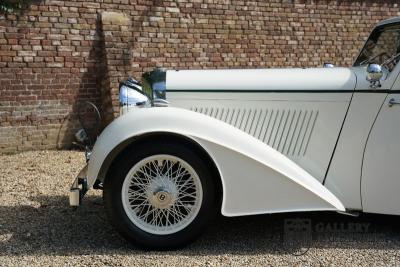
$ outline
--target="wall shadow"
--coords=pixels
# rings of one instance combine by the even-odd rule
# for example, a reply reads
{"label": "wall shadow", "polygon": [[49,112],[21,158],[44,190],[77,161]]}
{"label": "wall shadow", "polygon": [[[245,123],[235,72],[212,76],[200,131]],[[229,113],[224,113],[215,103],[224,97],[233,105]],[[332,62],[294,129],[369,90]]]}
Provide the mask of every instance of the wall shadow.
{"label": "wall shadow", "polygon": [[[57,148],[70,148],[73,141],[75,132],[81,128],[87,129],[87,133],[91,139],[93,143],[103,128],[102,122],[98,123],[97,118],[97,114],[93,108],[85,102],[89,101],[92,102],[98,109],[102,117],[104,117],[102,103],[107,96],[103,95],[101,90],[103,81],[106,76],[106,72],[104,44],[104,37],[102,33],[100,19],[96,19],[96,34],[89,52],[84,62],[86,70],[79,78],[79,84],[73,85],[74,89],[74,97],[71,101],[72,108],[70,112],[63,121],[62,125],[60,125],[57,141]],[[82,118],[78,118],[80,114]]]}

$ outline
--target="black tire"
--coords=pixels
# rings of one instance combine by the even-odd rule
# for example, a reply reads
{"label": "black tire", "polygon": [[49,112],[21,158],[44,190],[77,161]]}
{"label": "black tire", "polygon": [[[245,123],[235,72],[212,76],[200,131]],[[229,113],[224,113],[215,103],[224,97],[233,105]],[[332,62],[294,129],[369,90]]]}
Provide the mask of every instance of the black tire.
{"label": "black tire", "polygon": [[[109,219],[118,232],[128,241],[145,249],[164,250],[176,249],[188,244],[195,240],[204,230],[217,213],[219,208],[217,204],[215,178],[206,163],[207,161],[203,158],[190,147],[183,143],[179,143],[165,140],[166,141],[147,142],[136,145],[123,153],[112,166],[106,177],[103,195],[104,203]],[[202,202],[197,215],[191,223],[178,232],[166,235],[158,235],[143,231],[132,222],[127,215],[123,207],[121,193],[124,181],[131,168],[142,159],[159,154],[165,154],[174,156],[184,160],[194,169],[200,180],[203,192]]]}

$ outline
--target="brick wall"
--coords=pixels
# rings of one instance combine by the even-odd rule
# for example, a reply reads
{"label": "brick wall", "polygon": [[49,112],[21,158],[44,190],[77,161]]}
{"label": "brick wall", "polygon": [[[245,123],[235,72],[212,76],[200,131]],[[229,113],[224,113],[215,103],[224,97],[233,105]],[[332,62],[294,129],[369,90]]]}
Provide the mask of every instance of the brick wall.
{"label": "brick wall", "polygon": [[[74,132],[79,125],[76,115],[80,101],[92,101],[101,107],[106,118],[112,119],[117,113],[117,81],[131,73],[139,79],[142,72],[158,66],[170,68],[232,68],[321,66],[322,62],[328,61],[338,65],[350,65],[374,23],[382,19],[400,15],[399,5],[390,0],[322,1],[277,0],[273,1],[188,0],[156,0],[44,1],[36,0],[17,15],[0,15],[0,152],[31,149],[46,149],[69,146]],[[102,15],[104,11],[123,13],[123,20],[108,20]]]}

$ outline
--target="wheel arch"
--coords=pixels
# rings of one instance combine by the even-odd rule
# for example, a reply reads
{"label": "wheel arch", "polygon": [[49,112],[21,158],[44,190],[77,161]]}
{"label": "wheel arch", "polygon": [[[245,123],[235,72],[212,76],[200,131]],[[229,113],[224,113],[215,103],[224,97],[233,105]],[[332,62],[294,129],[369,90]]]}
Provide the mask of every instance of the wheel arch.
{"label": "wheel arch", "polygon": [[156,141],[170,141],[182,144],[188,146],[194,150],[199,154],[201,158],[207,162],[211,168],[212,175],[217,189],[218,203],[220,209],[222,204],[223,194],[223,186],[221,173],[214,160],[204,147],[201,146],[198,142],[191,138],[180,134],[169,132],[152,132],[148,133],[131,137],[125,140],[115,147],[113,149],[107,156],[101,165],[97,179],[104,183],[108,173],[112,170],[114,164],[121,158],[129,151],[139,144],[150,143]]}

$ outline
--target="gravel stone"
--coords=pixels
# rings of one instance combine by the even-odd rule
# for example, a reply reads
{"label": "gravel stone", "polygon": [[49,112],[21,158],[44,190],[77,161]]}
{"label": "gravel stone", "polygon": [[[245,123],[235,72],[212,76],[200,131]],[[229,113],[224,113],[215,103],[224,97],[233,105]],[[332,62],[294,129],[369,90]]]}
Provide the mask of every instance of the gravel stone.
{"label": "gravel stone", "polygon": [[[36,151],[10,155],[0,155],[0,266],[158,266],[242,266],[246,265],[269,266],[392,266],[400,266],[400,251],[399,216],[363,215],[357,218],[327,212],[311,213],[293,213],[232,218],[219,217],[197,241],[182,250],[158,252],[142,250],[127,243],[109,224],[102,203],[101,191],[90,190],[83,201],[83,205],[74,211],[69,207],[68,198],[69,187],[73,179],[85,164],[83,152],[75,151]],[[311,231],[290,232],[285,227],[287,220],[311,220]],[[368,232],[352,232],[347,229],[354,224],[368,224]]]}

